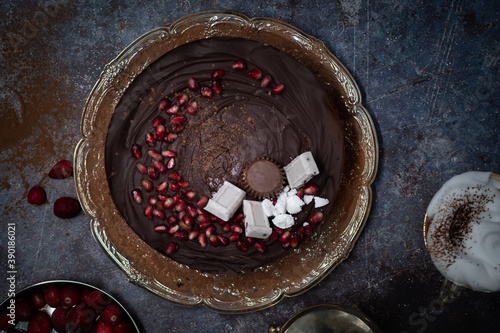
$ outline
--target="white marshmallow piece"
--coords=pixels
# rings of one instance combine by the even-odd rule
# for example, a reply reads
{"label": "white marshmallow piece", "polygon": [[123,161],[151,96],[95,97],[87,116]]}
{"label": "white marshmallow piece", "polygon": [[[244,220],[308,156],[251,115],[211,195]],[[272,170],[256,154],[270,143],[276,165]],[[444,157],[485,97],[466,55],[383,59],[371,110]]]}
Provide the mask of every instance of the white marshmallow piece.
{"label": "white marshmallow piece", "polygon": [[242,190],[229,182],[225,181],[223,185],[217,192],[214,197],[210,199],[204,209],[209,212],[221,219],[227,221],[233,216],[236,211],[240,206],[246,194],[245,191]]}
{"label": "white marshmallow piece", "polygon": [[279,215],[280,214],[285,214],[286,212],[287,192],[283,191],[278,197],[276,203],[275,208]]}
{"label": "white marshmallow piece", "polygon": [[279,214],[272,201],[268,199],[264,199],[262,202],[262,207],[267,217],[275,216]]}
{"label": "white marshmallow piece", "polygon": [[281,214],[274,217],[274,219],[272,221],[275,226],[279,228],[284,229],[289,228],[293,226],[295,222],[293,216],[288,214]]}
{"label": "white marshmallow piece", "polygon": [[296,195],[291,195],[293,196],[288,196],[286,202],[286,209],[289,214],[295,214],[300,212],[305,203]]}
{"label": "white marshmallow piece", "polygon": [[243,200],[243,211],[245,218],[245,235],[248,237],[259,238],[263,239],[268,237],[272,234],[272,229],[270,226],[268,218],[265,213],[261,202],[257,201]]}
{"label": "white marshmallow piece", "polygon": [[311,152],[309,151],[303,153],[290,162],[284,169],[289,185],[293,188],[297,188],[301,186],[311,179],[316,175],[319,174],[319,170]]}
{"label": "white marshmallow piece", "polygon": [[323,207],[329,204],[329,200],[328,199],[315,196],[314,199],[315,208],[318,208]]}
{"label": "white marshmallow piece", "polygon": [[304,200],[305,204],[309,204],[310,203],[314,200],[314,196],[312,195],[304,195]]}

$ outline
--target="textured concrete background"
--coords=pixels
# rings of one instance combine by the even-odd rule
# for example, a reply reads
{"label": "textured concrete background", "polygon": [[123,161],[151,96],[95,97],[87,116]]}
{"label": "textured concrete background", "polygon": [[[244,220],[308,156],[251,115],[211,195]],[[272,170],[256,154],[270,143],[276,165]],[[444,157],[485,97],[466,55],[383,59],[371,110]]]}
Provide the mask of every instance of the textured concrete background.
{"label": "textured concrete background", "polygon": [[[0,299],[6,298],[7,222],[16,222],[17,288],[48,279],[74,279],[101,287],[119,298],[133,314],[144,332],[266,332],[270,323],[282,324],[296,313],[315,304],[334,303],[356,307],[372,318],[387,332],[500,332],[500,293],[488,294],[462,290],[455,301],[442,306],[437,302],[443,279],[435,269],[425,250],[422,234],[422,221],[428,202],[444,181],[456,174],[471,170],[500,170],[500,72],[500,5],[498,1],[447,0],[443,1],[371,1],[367,0],[319,1],[133,1],[80,1],[68,0],[26,1],[1,1],[0,8],[1,51],[0,56]],[[374,197],[372,210],[366,226],[350,256],[317,286],[303,295],[285,299],[272,308],[255,313],[238,315],[216,314],[202,307],[189,309],[173,305],[131,284],[92,238],[87,217],[82,214],[72,220],[61,220],[53,216],[51,205],[58,196],[75,194],[73,179],[55,181],[45,176],[54,163],[63,158],[71,159],[74,147],[80,138],[79,121],[85,101],[104,66],[137,37],[155,27],[166,25],[187,14],[212,9],[236,10],[251,17],[262,16],[283,20],[322,40],[354,76],[363,94],[364,102],[376,125],[380,147],[379,173],[373,187]],[[36,183],[45,186],[50,204],[35,208],[26,203],[27,190]]]}

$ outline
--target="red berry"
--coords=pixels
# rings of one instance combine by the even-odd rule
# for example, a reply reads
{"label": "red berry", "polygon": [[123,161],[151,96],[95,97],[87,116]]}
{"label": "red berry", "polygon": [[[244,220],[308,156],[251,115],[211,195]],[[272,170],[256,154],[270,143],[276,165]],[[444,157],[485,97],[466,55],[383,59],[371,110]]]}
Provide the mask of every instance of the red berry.
{"label": "red berry", "polygon": [[262,75],[262,74],[261,70],[257,68],[254,68],[247,72],[247,77],[248,77],[253,80],[257,80],[261,79]]}
{"label": "red berry", "polygon": [[166,244],[166,254],[168,255],[172,254],[177,250],[178,246],[177,244],[173,242],[170,242]]}
{"label": "red berry", "polygon": [[159,111],[165,111],[171,104],[170,100],[166,98],[162,98],[158,104],[158,107]]}
{"label": "red berry", "polygon": [[1,314],[0,315],[0,330],[4,330],[6,331],[16,326],[11,323],[14,318],[11,318],[9,314],[5,312]]}
{"label": "red berry", "polygon": [[28,193],[27,198],[28,203],[32,205],[39,205],[43,204],[46,200],[46,193],[43,188],[37,185],[31,188]]}
{"label": "red berry", "polygon": [[261,84],[260,84],[262,88],[264,88],[268,86],[269,86],[269,85],[272,81],[272,80],[271,76],[268,75],[266,76],[261,80]]}
{"label": "red berry", "polygon": [[311,225],[314,225],[322,221],[323,217],[323,213],[319,211],[310,215],[307,220]]}
{"label": "red berry", "polygon": [[180,108],[179,109],[179,105],[175,104],[173,105],[164,111],[168,114],[171,115],[177,114]]}
{"label": "red berry", "polygon": [[197,202],[197,207],[202,208],[203,208],[207,205],[209,198],[205,196],[202,196]]}
{"label": "red berry", "polygon": [[47,303],[50,307],[57,307],[61,305],[59,297],[59,289],[56,285],[52,285],[48,287],[47,287],[45,291],[45,299]]}
{"label": "red berry", "polygon": [[15,299],[15,306],[16,318],[14,318],[18,321],[29,321],[34,316],[37,311],[35,307],[30,299],[24,297],[20,297]]}
{"label": "red berry", "polygon": [[284,88],[284,84],[280,84],[276,85],[276,86],[272,88],[272,92],[275,94],[281,94],[283,92]]}
{"label": "red berry", "polygon": [[192,101],[194,102],[189,103],[186,108],[186,112],[191,115],[195,114],[198,109],[198,105],[196,101]]}
{"label": "red berry", "polygon": [[37,311],[33,318],[29,321],[27,331],[29,333],[50,333],[52,328],[51,323],[51,319],[49,315],[45,312],[41,311]]}
{"label": "red berry", "polygon": [[132,197],[134,202],[138,204],[141,204],[143,202],[143,198],[142,193],[139,189],[134,189],[132,192]]}
{"label": "red berry", "polygon": [[105,323],[100,319],[97,321],[95,333],[113,333],[113,329],[112,326]]}
{"label": "red berry", "polygon": [[194,78],[189,78],[188,81],[188,88],[192,91],[198,91],[200,88],[198,81]]}
{"label": "red berry", "polygon": [[211,98],[213,95],[213,91],[210,87],[204,86],[202,86],[200,90],[202,96],[206,98]]}
{"label": "red berry", "polygon": [[189,99],[189,98],[186,94],[182,93],[180,94],[179,94],[177,98],[177,102],[179,106],[182,106],[188,103]]}
{"label": "red berry", "polygon": [[75,333],[86,332],[91,329],[93,325],[96,318],[96,312],[89,306],[84,303],[80,303],[75,306],[71,308],[67,316],[66,329],[67,333]]}
{"label": "red berry", "polygon": [[135,159],[140,159],[142,156],[141,148],[138,144],[134,144],[131,146],[131,150],[132,154],[137,158]]}
{"label": "red berry", "polygon": [[64,307],[69,308],[75,305],[80,302],[81,296],[81,294],[80,289],[75,286],[71,285],[67,285],[69,286],[63,286],[60,290],[60,294],[59,298],[61,303]]}
{"label": "red berry", "polygon": [[165,119],[164,118],[160,116],[157,116],[152,120],[151,125],[154,127],[158,127],[156,126],[163,125],[165,123]]}
{"label": "red berry", "polygon": [[223,77],[224,73],[224,71],[220,69],[218,69],[214,70],[211,74],[212,81],[213,80],[218,80]]}
{"label": "red berry", "polygon": [[76,199],[69,197],[62,197],[57,199],[54,203],[53,212],[57,217],[65,219],[72,218],[78,215],[81,211],[81,207],[79,203]]}
{"label": "red berry", "polygon": [[63,160],[59,162],[50,170],[49,175],[49,177],[55,179],[62,179],[67,178],[73,175],[73,167],[71,162],[67,160]]}
{"label": "red berry", "polygon": [[213,92],[217,94],[221,94],[222,92],[222,86],[220,82],[215,80],[213,81],[212,82],[212,88]]}
{"label": "red berry", "polygon": [[246,64],[245,62],[241,60],[236,60],[238,61],[233,62],[232,67],[234,69],[242,71],[246,69]]}
{"label": "red berry", "polygon": [[61,306],[62,307],[57,307],[53,312],[51,318],[51,322],[54,329],[55,330],[60,333],[64,333],[65,332],[67,316],[69,312],[69,309]]}
{"label": "red berry", "polygon": [[304,187],[303,193],[306,195],[315,195],[317,194],[319,190],[319,186],[317,184],[310,182],[309,181]]}
{"label": "red berry", "polygon": [[113,329],[113,333],[133,333],[132,326],[128,321],[124,320],[121,321],[112,327]]}
{"label": "red berry", "polygon": [[41,291],[34,291],[31,296],[31,301],[32,301],[34,306],[38,309],[43,308],[46,304],[44,293]]}
{"label": "red berry", "polygon": [[110,303],[110,298],[100,290],[93,290],[88,296],[86,302],[87,305],[93,309],[96,313],[100,313],[104,308],[104,307]]}
{"label": "red berry", "polygon": [[159,224],[154,227],[154,230],[159,233],[167,233],[168,231],[168,227],[164,224]]}

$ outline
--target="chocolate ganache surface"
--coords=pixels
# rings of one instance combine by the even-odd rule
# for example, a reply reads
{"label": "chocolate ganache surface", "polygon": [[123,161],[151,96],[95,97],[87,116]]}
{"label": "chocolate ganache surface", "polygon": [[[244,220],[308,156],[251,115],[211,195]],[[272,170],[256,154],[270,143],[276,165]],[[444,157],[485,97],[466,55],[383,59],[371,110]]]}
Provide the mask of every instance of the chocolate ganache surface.
{"label": "chocolate ganache surface", "polygon": [[[144,70],[128,87],[117,106],[110,123],[105,148],[105,159],[110,191],[119,212],[139,237],[152,247],[176,261],[193,269],[213,273],[233,274],[264,265],[282,256],[296,245],[280,241],[281,230],[276,228],[273,236],[265,240],[246,239],[243,232],[238,239],[226,226],[236,223],[243,225],[237,217],[226,224],[211,217],[210,224],[216,227],[212,234],[222,237],[203,239],[194,236],[206,233],[206,226],[198,227],[200,210],[187,209],[191,214],[157,204],[152,206],[149,198],[179,198],[183,194],[181,201],[193,209],[201,196],[211,197],[226,180],[243,189],[242,178],[245,167],[259,158],[269,158],[284,167],[304,151],[311,151],[321,173],[311,180],[319,186],[318,196],[330,199],[330,205],[315,209],[313,203],[304,206],[301,213],[294,215],[296,222],[290,231],[298,234],[298,241],[304,238],[303,224],[313,212],[334,213],[329,211],[338,190],[343,166],[344,154],[343,133],[337,112],[332,106],[322,86],[313,74],[292,57],[273,47],[254,41],[236,38],[211,38],[183,45],[165,54]],[[171,169],[158,171],[154,179],[138,170],[137,163],[152,167],[155,160],[149,150],[176,152],[177,157],[159,160]],[[197,110],[188,114],[182,106],[176,115],[169,115],[157,106],[165,97],[175,105],[180,94],[186,94],[191,102],[196,101]],[[188,79],[195,78],[200,86],[212,86],[212,71],[219,68],[225,73],[218,80],[222,88],[222,93],[215,93],[209,98],[189,88]],[[178,137],[172,142],[156,139],[148,145],[148,140],[156,136],[152,121],[160,115],[164,120],[167,133],[175,131]],[[272,77],[272,84],[261,88],[261,80],[249,79],[247,72],[255,68],[261,69],[263,75]],[[177,189],[179,181],[168,177],[172,171],[188,182],[188,187]],[[186,215],[194,217],[191,226],[167,218],[173,216],[182,221]],[[232,68],[232,63],[241,59],[246,65],[245,70]],[[155,184],[149,193],[142,184],[145,178]],[[285,89],[279,94],[273,93],[272,88],[284,83]],[[180,125],[170,126],[171,118],[180,115]],[[143,196],[139,204],[132,194],[137,189]],[[131,151],[133,145],[139,148],[141,158],[137,158]],[[158,185],[166,182],[170,185],[167,190],[158,191]],[[151,216],[151,208],[164,213]],[[197,196],[189,201],[186,191]]]}

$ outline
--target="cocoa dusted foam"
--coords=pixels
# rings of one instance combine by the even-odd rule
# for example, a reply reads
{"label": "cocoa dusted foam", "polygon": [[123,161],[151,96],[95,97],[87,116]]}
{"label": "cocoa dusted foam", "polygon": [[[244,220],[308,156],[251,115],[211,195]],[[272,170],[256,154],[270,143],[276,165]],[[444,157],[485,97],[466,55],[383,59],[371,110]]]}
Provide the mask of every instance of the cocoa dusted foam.
{"label": "cocoa dusted foam", "polygon": [[[111,194],[120,213],[134,231],[150,246],[180,263],[205,272],[231,274],[259,267],[279,258],[301,243],[322,220],[323,214],[329,213],[331,204],[321,208],[314,208],[314,204],[305,205],[300,213],[294,215],[295,225],[286,230],[273,227],[273,234],[265,240],[245,237],[241,207],[227,223],[202,210],[210,197],[227,181],[244,189],[244,169],[254,161],[270,159],[281,166],[286,165],[303,152],[311,151],[321,172],[310,181],[319,188],[319,195],[333,203],[339,187],[344,158],[343,133],[339,119],[321,85],[313,74],[290,56],[270,46],[244,39],[214,38],[186,44],[167,53],[143,71],[130,85],[117,106],[110,124],[106,141],[105,160]],[[302,189],[298,189],[297,195],[303,195]]]}

